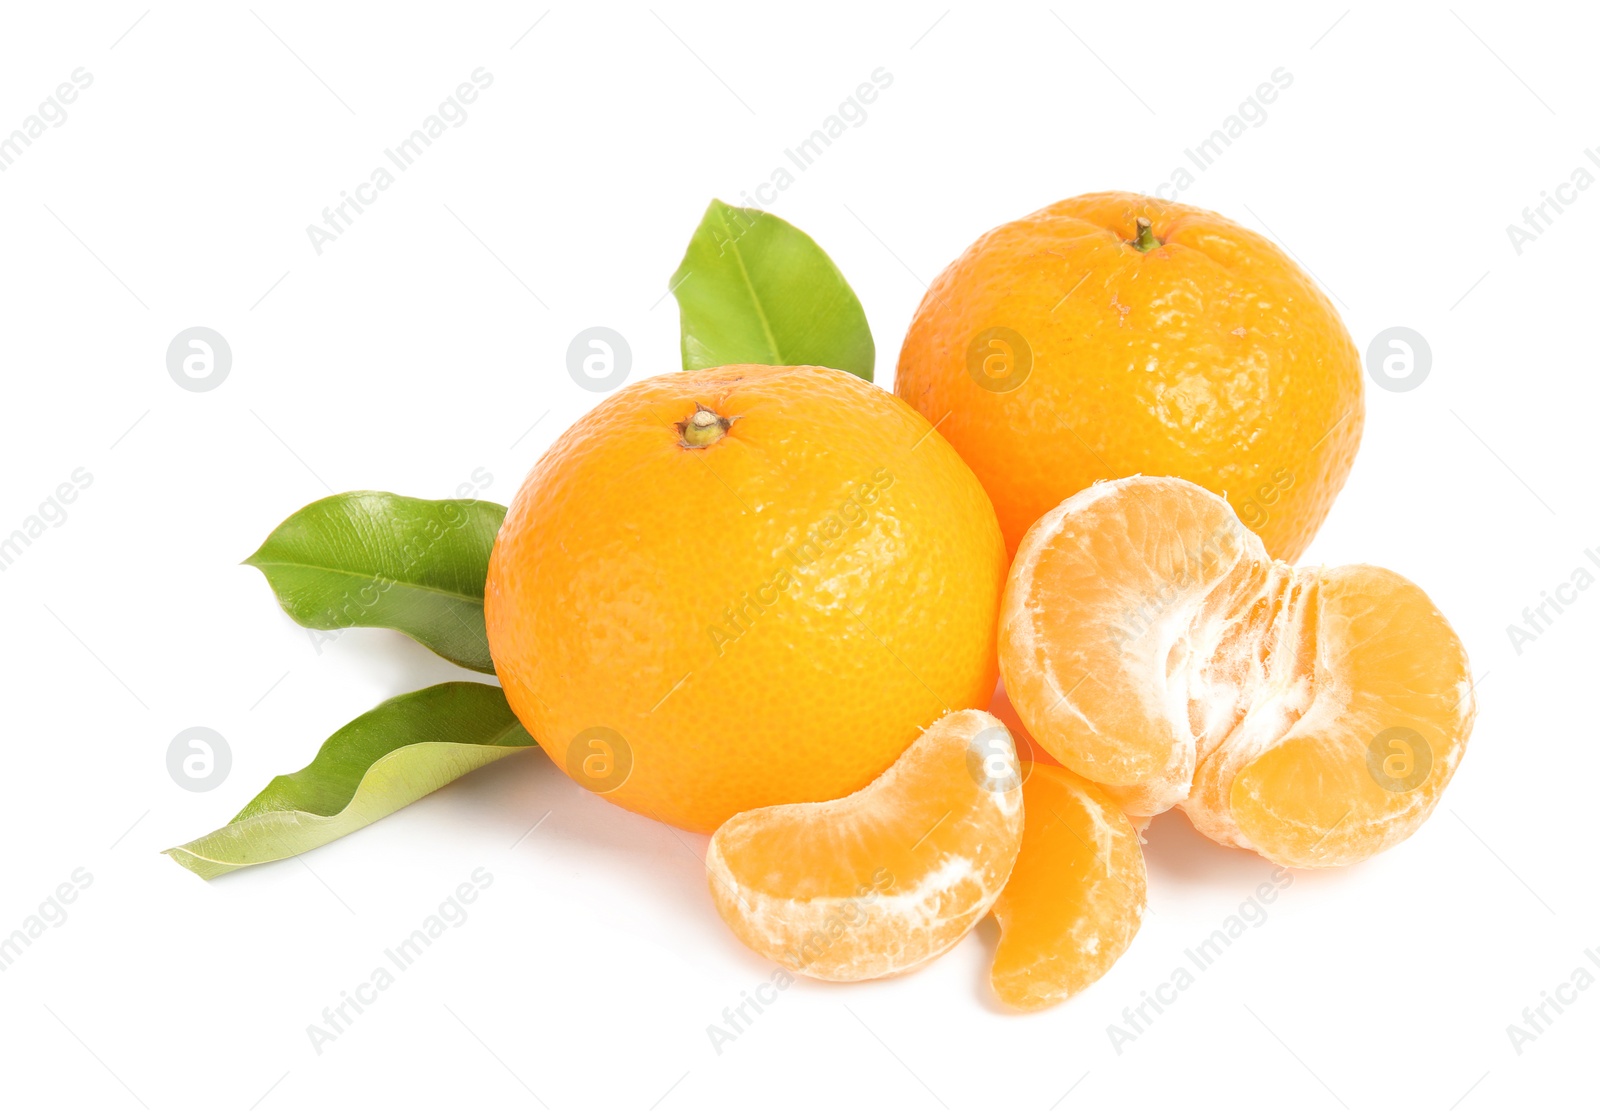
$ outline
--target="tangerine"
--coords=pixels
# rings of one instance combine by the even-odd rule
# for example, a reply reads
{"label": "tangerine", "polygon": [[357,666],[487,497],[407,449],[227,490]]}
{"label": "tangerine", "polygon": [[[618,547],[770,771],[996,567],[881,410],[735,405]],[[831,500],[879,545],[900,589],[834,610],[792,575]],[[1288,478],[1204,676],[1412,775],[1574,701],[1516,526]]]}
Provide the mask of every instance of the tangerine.
{"label": "tangerine", "polygon": [[985,704],[997,679],[995,632],[1007,558],[992,505],[972,472],[924,418],[898,398],[850,374],[822,368],[745,365],[666,374],[618,390],[561,436],[534,467],[508,511],[491,556],[484,602],[490,651],[510,706],[559,767],[614,803],[687,829],[710,832],[736,813],[766,805],[831,800],[859,790],[889,767],[924,728],[948,712]]}
{"label": "tangerine", "polygon": [[1157,198],[1110,191],[1071,198],[994,229],[977,240],[933,282],[915,314],[900,355],[894,391],[925,414],[971,466],[990,494],[1012,553],[1036,519],[1096,480],[1142,474],[1182,477],[1225,496],[1274,557],[1292,561],[1305,549],[1342,487],[1359,443],[1365,413],[1359,355],[1338,314],[1307,273],[1271,241],[1212,212]]}
{"label": "tangerine", "polygon": [[1095,485],[1064,502],[1032,527],[1018,550],[1003,599],[999,657],[1006,693],[1039,746],[1069,769],[1104,786],[1131,815],[1154,815],[1177,803],[1200,831],[1221,843],[1253,850],[1287,867],[1313,867],[1356,863],[1400,842],[1426,820],[1461,761],[1476,708],[1466,651],[1447,621],[1419,587],[1389,570],[1369,565],[1298,569],[1274,559],[1221,498],[1181,479],[1134,477]]}

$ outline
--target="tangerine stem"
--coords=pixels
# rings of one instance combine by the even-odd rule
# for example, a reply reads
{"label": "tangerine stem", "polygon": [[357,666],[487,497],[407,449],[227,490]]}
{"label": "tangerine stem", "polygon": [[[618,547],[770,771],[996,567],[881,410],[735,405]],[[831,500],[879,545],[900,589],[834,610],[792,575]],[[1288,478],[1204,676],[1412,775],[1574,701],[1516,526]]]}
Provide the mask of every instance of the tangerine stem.
{"label": "tangerine stem", "polygon": [[1163,244],[1152,232],[1150,219],[1139,216],[1136,220],[1137,235],[1128,243],[1142,253],[1146,253]]}
{"label": "tangerine stem", "polygon": [[721,438],[731,425],[732,421],[697,403],[695,412],[686,420],[679,423],[678,428],[684,445],[691,448],[705,448]]}

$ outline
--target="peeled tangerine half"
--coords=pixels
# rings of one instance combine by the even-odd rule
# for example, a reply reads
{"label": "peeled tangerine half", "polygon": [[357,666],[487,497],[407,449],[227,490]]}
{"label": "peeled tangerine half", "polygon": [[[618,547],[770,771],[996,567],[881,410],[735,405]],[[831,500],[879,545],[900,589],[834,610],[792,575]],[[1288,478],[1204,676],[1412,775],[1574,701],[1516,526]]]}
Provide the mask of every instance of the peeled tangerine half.
{"label": "peeled tangerine half", "polygon": [[1466,653],[1453,630],[1421,588],[1391,571],[1368,565],[1298,569],[1273,560],[1222,499],[1191,483],[1173,478],[1134,477],[1090,486],[1038,520],[1020,546],[1004,592],[998,656],[1007,693],[1040,746],[1069,769],[1105,787],[1130,815],[1148,816],[1178,804],[1205,835],[1294,868],[1345,865],[1370,857],[1407,837],[1427,818],[1460,762],[1476,711]]}
{"label": "peeled tangerine half", "polygon": [[1022,841],[1024,804],[1016,753],[1009,732],[994,715],[970,710],[948,714],[929,727],[881,776],[860,791],[833,801],[772,806],[736,814],[714,832],[707,856],[710,889],[720,915],[745,945],[796,973],[834,981],[864,980],[909,971],[946,952],[988,912],[1011,873]]}

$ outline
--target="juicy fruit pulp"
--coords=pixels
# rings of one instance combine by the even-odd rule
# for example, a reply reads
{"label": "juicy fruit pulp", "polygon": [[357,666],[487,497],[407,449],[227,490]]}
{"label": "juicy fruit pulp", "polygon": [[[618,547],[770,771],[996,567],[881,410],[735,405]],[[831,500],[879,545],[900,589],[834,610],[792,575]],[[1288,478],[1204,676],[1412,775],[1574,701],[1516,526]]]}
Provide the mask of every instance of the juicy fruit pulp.
{"label": "juicy fruit pulp", "polygon": [[1359,442],[1365,413],[1359,356],[1337,313],[1306,273],[1269,240],[1214,213],[1156,198],[1113,192],[1071,198],[984,234],[935,280],[916,313],[901,352],[894,390],[925,414],[971,466],[993,499],[1010,551],[1039,517],[1096,480],[1141,474],[1183,477],[1229,498],[1245,524],[1260,533],[1271,556],[1293,561],[1309,543],[1346,478]]}
{"label": "juicy fruit pulp", "polygon": [[617,804],[687,829],[710,832],[737,812],[765,805],[833,799],[859,789],[887,769],[923,727],[949,710],[987,704],[996,679],[995,631],[1007,557],[992,506],[974,475],[929,423],[900,399],[850,374],[810,367],[733,366],[653,377],[615,392],[559,438],[528,476],[506,516],[490,561],[484,609],[494,664],[513,710],[559,767]]}
{"label": "juicy fruit pulp", "polygon": [[1093,486],[1058,506],[1031,529],[1018,552],[1002,604],[1000,660],[1007,693],[1040,745],[1066,767],[1104,786],[1133,815],[1152,815],[1178,803],[1204,835],[1293,867],[1340,865],[1362,860],[1404,839],[1426,819],[1460,761],[1475,713],[1466,653],[1449,625],[1420,588],[1388,570],[1365,565],[1297,570],[1271,558],[1223,500],[1183,480],[1135,477]]}
{"label": "juicy fruit pulp", "polygon": [[1016,757],[1005,725],[986,712],[959,711],[937,720],[879,779],[852,795],[826,803],[771,806],[736,815],[714,833],[707,856],[708,880],[718,912],[745,945],[796,973],[836,981],[871,979],[913,969],[947,951],[987,913],[1012,870],[1023,835],[1023,797]]}
{"label": "juicy fruit pulp", "polygon": [[1001,929],[990,981],[1001,1002],[1020,1010],[1033,1010],[1056,1004],[1095,982],[1123,954],[1140,926],[1146,895],[1146,873],[1137,830],[1120,809],[1104,792],[1057,765],[1034,764],[1024,786],[1025,824],[1020,852],[1008,882],[992,909]]}

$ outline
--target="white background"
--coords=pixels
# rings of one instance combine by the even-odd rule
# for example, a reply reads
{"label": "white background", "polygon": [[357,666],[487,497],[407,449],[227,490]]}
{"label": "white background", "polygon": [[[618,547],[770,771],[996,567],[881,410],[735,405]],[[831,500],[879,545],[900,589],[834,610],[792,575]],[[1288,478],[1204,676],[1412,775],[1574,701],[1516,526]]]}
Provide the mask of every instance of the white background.
{"label": "white background", "polygon": [[[0,535],[10,534],[80,466],[94,481],[0,578],[7,755],[0,829],[0,935],[16,927],[80,866],[94,882],[0,977],[0,1108],[12,1115],[398,1115],[613,1111],[687,1115],[970,1113],[1499,1116],[1591,1098],[1600,988],[1587,990],[1519,1056],[1506,1028],[1600,950],[1593,853],[1598,590],[1587,591],[1536,641],[1514,651],[1506,629],[1597,550],[1594,313],[1600,189],[1591,189],[1518,255],[1506,231],[1600,146],[1589,10],[1271,4],[1237,8],[794,5],[365,8],[263,0],[261,5],[8,5],[0,30],[0,132],[16,128],[78,66],[94,81],[0,177],[5,390]],[[879,66],[894,83],[772,206],[829,250],[868,309],[885,387],[922,286],[984,229],[1085,190],[1153,189],[1277,67],[1294,82],[1182,197],[1275,236],[1332,292],[1358,345],[1399,324],[1431,342],[1432,373],[1414,392],[1370,389],[1365,442],[1348,485],[1305,560],[1386,564],[1423,584],[1463,635],[1479,682],[1480,717],[1464,763],[1431,821],[1402,847],[1350,870],[1299,873],[1265,915],[1120,1055],[1106,1033],[1270,876],[1256,856],[1216,849],[1171,813],[1148,831],[1149,912],[1135,944],[1104,980],[1065,1006],[1028,1018],[1003,1014],[986,993],[988,927],[918,975],[847,988],[802,981],[718,1055],[706,1030],[770,972],[720,925],[704,887],[704,841],[607,806],[532,754],[487,769],[364,831],[297,859],[203,883],[157,853],[219,826],[275,774],[301,767],[334,728],[392,694],[463,674],[391,633],[352,630],[319,651],[277,608],[260,574],[238,564],[287,513],[328,492],[367,487],[442,497],[483,467],[504,503],[545,445],[598,399],[568,378],[564,353],[577,331],[601,323],[631,341],[635,378],[678,368],[676,309],[664,286],[710,196],[738,202]],[[319,256],[305,230],[479,66],[494,77],[471,111]],[[467,916],[319,1056],[306,1031],[478,867],[494,876]],[[166,773],[168,742],[195,724],[217,729],[232,747],[232,773],[213,793],[186,793]],[[225,384],[193,394],[167,375],[167,344],[195,324],[221,331],[234,353]]]}

